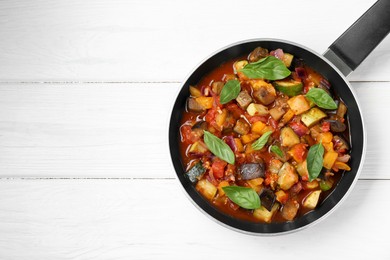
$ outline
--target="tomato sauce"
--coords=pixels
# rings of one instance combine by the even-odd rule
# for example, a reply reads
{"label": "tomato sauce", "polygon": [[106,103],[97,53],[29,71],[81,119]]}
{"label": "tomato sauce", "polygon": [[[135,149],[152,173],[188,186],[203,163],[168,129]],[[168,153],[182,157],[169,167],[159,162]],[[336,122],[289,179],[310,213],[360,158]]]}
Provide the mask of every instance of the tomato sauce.
{"label": "tomato sauce", "polygon": [[[246,90],[253,97],[253,87],[242,75],[238,75],[234,67],[235,63],[247,57],[241,57],[222,64],[201,79],[195,87],[202,96],[214,98],[213,107],[199,111],[186,110],[183,114],[181,124],[181,138],[180,153],[187,172],[197,163],[202,162],[206,170],[201,179],[205,179],[219,189],[209,202],[223,212],[235,218],[253,222],[270,222],[254,217],[254,210],[242,208],[229,199],[219,186],[220,182],[227,182],[232,185],[251,187],[250,181],[244,180],[237,176],[238,166],[226,167],[227,163],[218,165],[218,167],[225,167],[225,173],[221,175],[220,168],[216,174],[212,174],[212,166],[215,156],[207,149],[202,138],[202,130],[198,131],[195,124],[213,120],[213,124],[207,123],[207,130],[226,141],[227,136],[232,140],[238,139],[243,140],[243,134],[239,134],[233,127],[240,118],[244,118],[251,128],[255,122],[261,121],[273,132],[271,136],[273,143],[280,146],[281,130],[290,123],[282,123],[283,117],[276,120],[270,115],[258,115],[250,116],[244,108],[240,108],[234,100],[222,106],[219,102],[219,93],[214,93],[212,89],[213,82],[225,82],[233,78],[240,80],[241,84],[241,90]],[[280,189],[279,185],[274,183],[278,178],[278,174],[271,175],[269,168],[276,157],[269,149],[262,149],[258,151],[251,151],[248,147],[262,134],[258,134],[254,140],[242,144],[242,148],[234,146],[236,150],[234,152],[237,164],[241,164],[261,161],[266,167],[266,176],[261,178],[263,183],[253,188],[259,193],[263,188],[272,189],[274,193]],[[286,219],[286,215],[282,213],[286,204],[276,201],[279,207],[272,216],[272,222],[287,222],[300,217],[315,209],[305,208],[303,204],[306,198],[315,190],[321,190],[320,181],[308,182],[307,177],[299,176],[299,180],[290,188],[284,191],[288,199],[299,203],[299,208],[292,219]],[[330,169],[325,171],[323,167],[323,172],[319,177],[333,184],[328,190],[322,189],[317,208],[334,189],[344,173],[344,170]],[[303,94],[313,87],[320,85],[324,78],[309,67],[304,66],[305,74],[303,81]],[[310,125],[310,133],[304,133],[300,138],[301,142],[306,142],[307,149],[316,142],[313,136],[315,131],[325,132],[329,131],[329,125],[324,124],[323,128]],[[221,131],[215,129],[215,117],[224,113],[222,109],[228,109],[228,115],[224,122]],[[265,105],[269,110],[278,106],[277,101],[289,98],[277,90],[274,103]],[[288,151],[284,149],[288,159],[278,160],[282,163],[289,162],[293,167],[298,168],[298,162],[294,160],[288,155]],[[290,122],[294,129],[293,121],[300,122],[300,115],[294,115]],[[293,71],[291,78],[300,78],[297,74]],[[339,134],[345,137],[348,130]],[[308,152],[300,155],[305,159]],[[309,127],[303,127],[304,131],[308,131]],[[195,143],[202,148],[193,147]],[[229,119],[233,122],[229,126]],[[213,115],[210,110],[215,111]]]}

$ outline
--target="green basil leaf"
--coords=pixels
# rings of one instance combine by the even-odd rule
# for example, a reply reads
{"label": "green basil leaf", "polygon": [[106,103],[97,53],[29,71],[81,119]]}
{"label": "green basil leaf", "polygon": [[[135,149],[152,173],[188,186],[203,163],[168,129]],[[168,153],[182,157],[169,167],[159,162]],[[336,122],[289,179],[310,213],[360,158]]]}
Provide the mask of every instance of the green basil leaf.
{"label": "green basil leaf", "polygon": [[239,94],[241,90],[240,83],[238,80],[228,80],[222,89],[220,95],[220,102],[221,104],[225,104],[236,98]]}
{"label": "green basil leaf", "polygon": [[205,130],[204,133],[204,141],[209,150],[216,156],[230,164],[234,164],[235,162],[235,156],[232,150],[231,149],[225,142],[209,132]]}
{"label": "green basil leaf", "polygon": [[239,71],[249,78],[254,79],[258,78],[262,79],[273,80],[277,80],[284,79],[292,73],[285,65],[282,61],[273,56],[268,56],[256,62],[247,64],[247,65]]}
{"label": "green basil leaf", "polygon": [[228,198],[241,207],[247,209],[255,209],[260,208],[261,204],[259,196],[252,188],[243,187],[239,186],[226,186],[222,188],[228,197]]}
{"label": "green basil leaf", "polygon": [[315,103],[318,107],[326,109],[337,109],[337,105],[333,99],[331,97],[325,90],[318,88],[311,88],[307,93],[305,96],[306,96],[306,98]]}
{"label": "green basil leaf", "polygon": [[284,153],[283,152],[278,146],[274,145],[273,144],[270,148],[271,151],[281,158],[285,157],[284,156]]}
{"label": "green basil leaf", "polygon": [[264,133],[261,137],[252,144],[252,149],[257,150],[259,150],[263,148],[267,142],[269,137],[272,133],[272,131],[267,131],[269,132]]}
{"label": "green basil leaf", "polygon": [[307,157],[307,167],[309,176],[309,180],[310,182],[317,178],[322,170],[323,164],[324,146],[320,143],[314,145],[310,147]]}

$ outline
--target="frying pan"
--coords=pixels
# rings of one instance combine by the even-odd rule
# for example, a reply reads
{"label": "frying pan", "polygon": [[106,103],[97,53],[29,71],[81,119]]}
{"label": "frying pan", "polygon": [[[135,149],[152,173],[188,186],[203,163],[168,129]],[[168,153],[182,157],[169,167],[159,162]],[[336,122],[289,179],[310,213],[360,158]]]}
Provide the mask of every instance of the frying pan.
{"label": "frying pan", "polygon": [[[330,46],[323,56],[299,44],[283,40],[273,39],[256,39],[239,42],[226,47],[212,55],[200,64],[189,76],[184,82],[175,102],[172,110],[169,127],[169,143],[172,162],[178,179],[194,205],[217,222],[232,229],[249,234],[264,235],[284,234],[299,230],[317,223],[336,209],[351,191],[357,180],[363,164],[366,147],[366,136],[361,111],[354,91],[345,77],[356,68],[368,55],[386,36],[390,30],[390,0],[379,0]],[[344,101],[348,108],[348,117],[350,133],[351,155],[350,165],[351,171],[342,176],[337,186],[329,196],[314,210],[290,222],[264,224],[266,223],[254,223],[234,218],[219,211],[198,193],[195,188],[185,177],[185,169],[179,152],[180,134],[180,125],[182,114],[185,109],[187,99],[189,95],[189,85],[196,85],[202,77],[226,61],[248,54],[258,46],[271,50],[279,48],[286,52],[291,53],[296,57],[303,59],[307,65],[317,71],[329,80],[335,93]]]}

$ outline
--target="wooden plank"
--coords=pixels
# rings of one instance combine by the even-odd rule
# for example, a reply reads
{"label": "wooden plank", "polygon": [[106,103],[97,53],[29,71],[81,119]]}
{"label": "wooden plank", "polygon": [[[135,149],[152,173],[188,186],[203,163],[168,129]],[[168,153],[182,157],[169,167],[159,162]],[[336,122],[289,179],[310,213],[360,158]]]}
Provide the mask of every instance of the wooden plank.
{"label": "wooden plank", "polygon": [[[105,177],[170,178],[175,176],[169,157],[167,137],[169,116],[180,84],[107,84],[29,84],[0,84],[0,176],[49,177]],[[367,158],[361,177],[378,179],[389,178],[390,161],[386,157],[390,141],[387,137],[390,124],[388,120],[383,120],[383,114],[389,110],[389,104],[381,101],[390,99],[390,82],[378,82],[374,83],[353,83],[361,102],[366,123],[368,142]],[[144,99],[145,93],[149,93],[147,101]]]}
{"label": "wooden plank", "polygon": [[260,256],[265,259],[276,258],[297,259],[292,256],[313,256],[317,259],[327,259],[347,254],[352,259],[388,259],[390,254],[387,249],[388,241],[385,239],[390,231],[390,221],[383,221],[389,213],[387,206],[390,190],[390,181],[359,181],[350,196],[333,214],[313,227],[289,235],[274,237],[257,237],[241,234],[221,226],[205,216],[192,205],[184,195],[176,180],[44,180],[0,179],[0,258],[5,259],[76,259],[175,259],[179,257],[187,259],[207,259],[213,256],[225,259],[240,259],[244,253],[247,258],[255,258]]}
{"label": "wooden plank", "polygon": [[[314,6],[311,0],[302,0],[291,2],[276,0],[268,4],[254,0],[246,0],[238,3],[234,1],[212,2],[206,0],[178,1],[174,0],[158,1],[119,0],[115,1],[99,0],[54,2],[49,0],[30,1],[24,0],[6,0],[0,2],[0,33],[2,37],[0,44],[0,81],[95,81],[182,81],[197,64],[216,50],[238,41],[256,38],[279,38],[297,42],[321,53],[375,2],[375,0],[354,1],[320,0]],[[390,80],[390,76],[387,69],[390,65],[390,38],[388,37],[358,70],[350,76],[350,80],[377,81]]]}

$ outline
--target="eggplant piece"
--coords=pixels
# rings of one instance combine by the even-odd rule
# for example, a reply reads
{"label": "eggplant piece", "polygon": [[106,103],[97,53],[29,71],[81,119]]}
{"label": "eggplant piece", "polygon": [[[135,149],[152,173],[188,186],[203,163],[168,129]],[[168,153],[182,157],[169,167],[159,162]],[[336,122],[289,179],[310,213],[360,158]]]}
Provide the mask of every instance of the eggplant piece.
{"label": "eggplant piece", "polygon": [[[262,104],[267,105],[271,104],[275,100],[276,96],[275,90],[272,87],[272,89],[265,87],[260,87],[258,90],[254,91],[253,95],[255,99],[262,103]],[[273,89],[273,91],[271,90]]]}
{"label": "eggplant piece", "polygon": [[296,216],[298,212],[299,207],[299,203],[295,200],[291,200],[291,199],[287,201],[287,202],[283,207],[282,211],[281,212],[283,218],[290,221],[294,219]]}
{"label": "eggplant piece", "polygon": [[248,59],[251,63],[259,60],[268,56],[269,54],[268,50],[264,48],[260,47],[257,47],[250,53]]}
{"label": "eggplant piece", "polygon": [[207,130],[207,122],[202,120],[203,121],[199,121],[194,124],[191,129],[194,130],[199,129],[203,130]]}
{"label": "eggplant piece", "polygon": [[203,106],[197,102],[195,98],[190,97],[189,99],[188,97],[187,105],[189,110],[195,112],[201,112],[205,110]]}
{"label": "eggplant piece", "polygon": [[189,180],[193,183],[196,183],[200,177],[204,174],[206,170],[203,166],[201,162],[198,162],[187,172],[185,176],[187,176]]}
{"label": "eggplant piece", "polygon": [[242,118],[237,121],[235,126],[234,129],[235,132],[241,135],[244,135],[248,133],[251,129],[250,125],[243,119]]}
{"label": "eggplant piece", "polygon": [[323,120],[330,123],[330,127],[332,132],[341,133],[339,132],[344,132],[346,129],[346,125],[338,120],[328,119],[327,120]]}
{"label": "eggplant piece", "polygon": [[251,102],[252,102],[252,98],[251,97],[248,93],[248,92],[244,90],[240,92],[236,99],[237,102],[242,109],[246,109]]}
{"label": "eggplant piece", "polygon": [[263,188],[259,196],[261,201],[261,205],[269,211],[271,211],[272,208],[275,202],[276,198],[275,194],[274,193],[271,189],[265,188]]}
{"label": "eggplant piece", "polygon": [[248,180],[263,177],[261,178],[265,177],[265,166],[263,162],[258,162],[260,163],[250,163],[242,164],[239,169],[239,174],[240,174],[242,179],[244,180]]}

